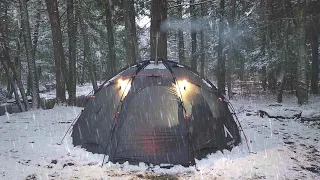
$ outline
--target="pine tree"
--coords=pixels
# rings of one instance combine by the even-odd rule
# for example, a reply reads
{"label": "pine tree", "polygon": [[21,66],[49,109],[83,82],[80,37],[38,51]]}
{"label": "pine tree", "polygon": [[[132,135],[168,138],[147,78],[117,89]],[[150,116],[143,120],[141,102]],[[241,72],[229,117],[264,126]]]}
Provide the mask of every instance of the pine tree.
{"label": "pine tree", "polygon": [[[185,60],[185,54],[184,47],[185,49],[184,40],[184,34],[182,28],[179,28],[178,33],[178,51],[179,61],[181,64],[185,64],[186,63]],[[183,6],[181,5],[183,2],[183,0],[177,0],[177,4],[180,6],[177,7],[178,15],[179,20],[184,20],[182,19],[183,13]]]}
{"label": "pine tree", "polygon": [[217,68],[218,78],[217,76],[218,82],[218,88],[221,93],[225,94],[225,58],[223,53],[224,45],[224,40],[223,36],[224,30],[224,14],[225,2],[224,0],[220,0],[219,15],[219,31],[218,50],[218,64]]}
{"label": "pine tree", "polygon": [[84,4],[80,3],[79,6],[79,14],[78,12],[80,25],[81,33],[83,38],[84,48],[84,58],[86,58],[88,62],[89,66],[89,76],[94,90],[98,89],[97,88],[97,84],[96,79],[94,73],[92,54],[91,48],[90,45],[90,41],[88,33],[88,26],[86,22],[85,24],[85,19],[84,17],[87,11],[86,10],[84,7]]}
{"label": "pine tree", "polygon": [[68,29],[68,37],[69,47],[68,45],[69,51],[68,57],[69,61],[69,76],[67,86],[69,98],[68,100],[68,104],[73,105],[75,104],[76,100],[76,41],[77,25],[75,21],[74,4],[74,0],[68,0],[67,5],[67,9]]}
{"label": "pine tree", "polygon": [[124,15],[125,23],[126,41],[125,45],[126,49],[127,61],[130,63],[134,63],[137,61],[138,53],[138,45],[136,32],[136,28],[135,15],[136,17],[134,5],[134,0],[123,0],[124,6]]}
{"label": "pine tree", "polygon": [[196,18],[197,18],[196,13],[195,5],[192,5],[196,2],[194,0],[190,0],[190,6],[191,24],[191,42],[192,46],[191,53],[191,69],[194,69],[192,70],[197,71],[197,35]]}
{"label": "pine tree", "polygon": [[297,13],[296,13],[298,21],[297,34],[297,38],[299,41],[297,42],[299,47],[298,50],[298,56],[297,77],[297,88],[296,93],[298,101],[299,106],[300,105],[308,103],[308,93],[307,72],[307,65],[308,65],[307,61],[306,40],[305,35],[306,37],[306,10],[307,2],[306,0],[302,0],[299,5],[301,5],[296,9]]}
{"label": "pine tree", "polygon": [[50,20],[51,26],[52,36],[54,57],[55,61],[56,84],[56,98],[58,102],[65,102],[66,100],[65,86],[66,80],[66,70],[65,72],[66,65],[63,46],[62,45],[62,35],[61,31],[59,13],[57,0],[46,0],[46,4]]}
{"label": "pine tree", "polygon": [[116,71],[116,61],[117,63],[115,49],[114,30],[113,16],[112,5],[112,1],[107,1],[109,0],[105,1],[105,10],[106,22],[108,38],[108,65],[109,73],[110,75],[114,75]]}

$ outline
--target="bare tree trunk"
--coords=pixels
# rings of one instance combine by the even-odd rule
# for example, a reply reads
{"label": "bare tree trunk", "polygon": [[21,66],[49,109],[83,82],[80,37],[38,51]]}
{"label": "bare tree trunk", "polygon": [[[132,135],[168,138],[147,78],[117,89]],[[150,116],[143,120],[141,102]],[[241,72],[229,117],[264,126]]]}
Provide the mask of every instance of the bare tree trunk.
{"label": "bare tree trunk", "polygon": [[161,30],[160,26],[161,26],[162,21],[163,23],[167,18],[167,0],[152,0],[151,3],[151,17],[150,38],[151,58],[154,58],[156,55],[156,36],[157,32],[160,32],[160,36],[158,40],[157,56],[160,58],[167,59],[167,34],[166,30]]}
{"label": "bare tree trunk", "polygon": [[83,62],[83,64],[81,77],[80,84],[83,85],[85,80],[85,65],[86,65],[85,61],[86,61],[84,57]]}
{"label": "bare tree trunk", "polygon": [[[18,89],[15,89],[13,88],[16,88],[16,84],[17,83],[19,89],[21,94],[24,105],[23,111],[28,110],[29,108],[29,104],[27,98],[27,94],[26,96],[25,90],[20,77],[19,78],[18,72],[16,67],[11,60],[9,50],[7,45],[2,51],[3,51],[4,58],[6,59],[6,62],[2,64],[4,64],[4,66],[7,66],[8,70],[7,70],[9,74],[8,75],[9,80],[13,82],[11,82],[12,87],[14,91]],[[13,81],[16,81],[16,83],[15,82]],[[10,68],[11,70],[10,72]]]}
{"label": "bare tree trunk", "polygon": [[200,32],[200,46],[201,50],[200,61],[200,74],[203,78],[205,75],[205,57],[206,53],[205,46],[205,41],[204,37],[205,38],[204,32],[202,29]]}
{"label": "bare tree trunk", "polygon": [[241,56],[239,60],[240,66],[240,70],[239,75],[240,81],[244,81],[245,71],[245,64],[244,66],[245,62],[245,59],[242,57]]}
{"label": "bare tree trunk", "polygon": [[312,62],[311,79],[311,92],[314,94],[318,94],[319,92],[319,84],[318,86],[319,80],[319,54],[318,50],[319,48],[318,35],[315,28],[314,30],[313,28],[312,33],[311,43],[312,47]]}
{"label": "bare tree trunk", "polygon": [[68,93],[69,97],[68,102],[69,105],[75,105],[76,99],[76,36],[77,28],[75,20],[74,7],[74,1],[72,0],[68,0],[67,5],[67,12],[68,26],[68,30],[69,50],[69,76],[67,85]]}
{"label": "bare tree trunk", "polygon": [[[281,34],[284,34],[283,43],[283,60],[286,63],[280,62],[280,74],[278,78],[277,87],[277,101],[278,103],[282,103],[283,99],[282,97],[284,86],[284,80],[286,76],[287,63],[289,58],[289,48],[288,50],[289,42],[289,22],[288,20],[284,20],[284,33]],[[283,3],[284,12],[288,12],[288,10],[286,7],[285,0]]]}
{"label": "bare tree trunk", "polygon": [[9,72],[8,76],[11,82],[13,89],[13,90],[15,97],[16,104],[17,104],[20,111],[20,112],[24,112],[26,111],[24,106],[22,104],[20,100],[20,98],[18,92],[16,83],[14,82],[12,73]]}
{"label": "bare tree trunk", "polygon": [[39,87],[38,77],[37,75],[35,58],[33,54],[33,50],[32,45],[30,27],[29,22],[29,18],[26,0],[19,0],[20,4],[21,17],[21,21],[23,29],[22,28],[24,40],[28,64],[28,68],[30,73],[31,85],[32,93],[31,91],[32,101],[32,108],[35,109],[40,107]]}
{"label": "bare tree trunk", "polygon": [[[42,1],[40,0],[38,0],[37,5],[38,8],[36,16],[36,24],[34,28],[33,39],[33,50],[32,54],[35,58],[36,56],[37,47],[39,35],[40,20],[41,16],[41,11]],[[27,83],[27,87],[28,93],[31,93],[32,89],[32,85],[30,71],[28,74]]]}
{"label": "bare tree trunk", "polygon": [[112,76],[113,75],[116,73],[116,55],[115,51],[114,34],[113,17],[112,4],[111,4],[112,2],[107,0],[106,2],[105,0],[105,6],[106,22],[108,37],[108,50],[109,62],[108,60],[109,72]]}
{"label": "bare tree trunk", "polygon": [[[226,79],[228,94],[229,99],[232,99],[233,94],[232,89],[232,81],[233,67],[233,63],[234,57],[232,53],[233,52],[229,52],[228,55],[227,62],[226,75],[227,73],[226,78]],[[232,51],[231,48],[229,51]]]}
{"label": "bare tree trunk", "polygon": [[[5,42],[7,38],[8,26],[8,7],[9,5],[8,1],[1,1],[0,4],[0,24],[0,41],[1,44],[0,49],[0,53],[2,53],[2,48],[4,49],[9,46],[8,45],[7,42]],[[12,99],[13,89],[9,76],[7,76],[7,92],[8,92],[6,96],[8,99]],[[0,54],[1,55],[0,58],[4,58],[3,55]]]}
{"label": "bare tree trunk", "polygon": [[226,81],[225,74],[225,68],[226,70],[225,63],[225,58],[223,54],[224,44],[223,31],[224,33],[224,10],[225,2],[224,0],[220,0],[219,19],[220,17],[219,26],[219,31],[218,50],[218,71],[217,69],[218,75],[218,88],[221,93],[225,94],[225,79]]}
{"label": "bare tree trunk", "polygon": [[33,38],[33,55],[35,58],[38,43],[39,35],[39,30],[41,17],[41,13],[42,1],[40,0],[38,0],[37,4],[38,10],[37,8],[36,20],[36,24],[34,29]]}
{"label": "bare tree trunk", "polygon": [[16,48],[17,46],[16,52],[17,52],[15,56],[14,64],[17,69],[17,76],[20,80],[21,78],[21,57],[20,59],[21,53],[21,42],[20,44],[22,37],[22,32],[20,27],[18,24],[19,31],[16,41]]}
{"label": "bare tree trunk", "polygon": [[[6,73],[7,73],[9,90],[9,95],[15,94],[16,101],[18,99],[20,100],[18,101],[17,102],[18,106],[21,111],[29,110],[29,106],[23,85],[21,81],[20,75],[17,71],[17,67],[18,69],[20,67],[20,63],[15,66],[10,57],[10,53],[8,37],[8,3],[3,4],[5,5],[4,16],[0,18],[0,22],[4,22],[0,25],[0,41],[2,49],[0,49],[1,59],[1,60]],[[20,37],[21,32],[19,29],[18,35],[19,33],[17,40],[17,56],[19,61],[20,55],[19,53],[20,47],[19,41],[21,37],[21,35]],[[21,104],[20,99],[17,92],[17,88],[15,82],[14,83],[15,79],[17,83],[22,96],[22,98],[24,103],[24,107],[20,107]],[[12,74],[13,71],[13,76]]]}
{"label": "bare tree trunk", "polygon": [[82,86],[85,81],[85,73],[87,65],[86,60],[86,56],[87,56],[85,51],[83,48],[83,55],[82,70],[81,79],[80,83]]}
{"label": "bare tree trunk", "polygon": [[232,89],[232,84],[233,66],[235,56],[234,53],[234,39],[233,35],[235,34],[234,31],[234,23],[236,15],[235,16],[236,6],[236,1],[234,0],[231,1],[232,11],[231,16],[229,20],[230,28],[230,34],[231,36],[229,38],[230,47],[229,52],[227,63],[227,78],[226,76],[228,92],[229,99],[232,99],[232,94],[233,96]]}
{"label": "bare tree trunk", "polygon": [[3,22],[0,26],[0,61],[4,69],[8,79],[8,98],[12,99],[12,93],[14,93],[16,102],[20,111],[22,112],[26,110],[25,109],[21,103],[20,98],[18,94],[17,87],[14,81],[14,79],[12,73],[9,68],[8,63],[10,63],[10,56],[8,51],[7,32],[8,34],[7,22],[8,24],[7,14],[7,10],[8,4],[5,4],[5,15],[3,20],[1,17],[0,21]]}
{"label": "bare tree trunk", "polygon": [[[262,87],[265,92],[267,88],[267,68],[265,64],[264,63],[261,69],[261,77]],[[261,45],[262,56],[265,57],[266,53],[265,54],[266,50],[265,52],[266,44],[266,35],[264,30],[263,29],[262,40],[262,47]]]}
{"label": "bare tree trunk", "polygon": [[12,73],[9,68],[7,62],[10,61],[6,56],[7,56],[5,52],[6,50],[4,48],[5,46],[2,40],[3,40],[3,37],[0,37],[0,44],[2,48],[0,50],[0,60],[3,67],[5,71],[9,81],[11,85],[11,87],[15,96],[15,99],[17,104],[20,111],[23,112],[25,111],[25,107],[22,104],[20,100],[19,93],[18,95],[17,87],[14,81],[14,79]]}
{"label": "bare tree trunk", "polygon": [[[265,26],[262,26],[261,31],[261,48],[260,50],[263,57],[263,58],[267,59],[265,58],[266,54],[266,30]],[[267,70],[265,62],[262,63],[264,63],[261,69],[261,77],[262,87],[265,92],[267,88]],[[261,5],[260,10],[262,18],[262,20],[266,25],[267,21],[266,14],[267,5],[266,1],[268,0],[261,0]]]}
{"label": "bare tree trunk", "polygon": [[[205,63],[206,53],[205,36],[203,28],[203,26],[200,32],[200,47],[201,51],[200,60],[200,75],[204,77],[205,75]],[[201,6],[201,16],[204,17],[207,15],[207,7],[206,9],[207,4],[206,3],[202,3]]]}
{"label": "bare tree trunk", "polygon": [[[287,71],[287,65],[289,58],[289,22],[288,20],[284,20],[284,32],[278,34],[283,34],[284,36],[283,38],[282,36],[283,42],[283,49],[282,51],[283,55],[280,61],[281,61],[279,66],[280,70],[280,72],[277,79],[277,101],[278,103],[282,103],[282,97],[284,86],[284,81],[286,77]],[[285,13],[285,17],[287,17],[287,12],[289,12],[289,9],[286,8],[287,6],[288,1],[287,0],[283,0],[282,6]]]}
{"label": "bare tree trunk", "polygon": [[11,99],[13,98],[13,89],[11,81],[9,76],[7,76],[7,82],[6,80],[7,86],[7,91],[6,98]]}
{"label": "bare tree trunk", "polygon": [[308,102],[308,93],[307,72],[307,60],[306,41],[306,37],[305,39],[306,31],[306,4],[306,0],[303,0],[301,8],[299,8],[297,13],[298,17],[298,23],[297,21],[298,26],[297,33],[298,37],[296,38],[300,39],[297,41],[299,46],[298,51],[298,58],[299,56],[297,71],[297,86],[296,93],[298,100],[298,104],[300,105],[309,103]]}
{"label": "bare tree trunk", "polygon": [[[190,5],[191,24],[191,42],[192,46],[191,55],[191,64],[190,62],[191,68],[192,70],[197,71],[197,30],[196,30],[197,28],[195,24],[196,18],[196,12],[195,5]],[[194,0],[190,0],[190,4],[194,4],[195,1]]]}
{"label": "bare tree trunk", "polygon": [[[183,32],[180,27],[178,31],[178,49],[179,63],[183,64],[186,63],[185,60],[184,43],[184,37]],[[183,6],[179,6],[177,7],[179,20],[182,20],[183,12]],[[181,4],[182,2],[182,0],[177,0],[177,4]]]}
{"label": "bare tree trunk", "polygon": [[[266,7],[269,11],[269,12],[265,14],[269,14],[267,15],[269,16],[265,15],[267,25],[266,39],[267,49],[266,47],[267,53],[267,57],[265,58],[272,59],[273,59],[274,52],[272,51],[275,47],[273,45],[274,34],[273,30],[274,30],[273,26],[274,14],[274,5],[275,1],[273,0],[267,0]],[[272,91],[270,92],[276,92],[277,86],[277,80],[275,76],[276,72],[274,69],[269,69],[267,73],[268,89]]]}
{"label": "bare tree trunk", "polygon": [[16,104],[17,104],[20,111],[21,112],[22,112],[26,111],[24,106],[22,104],[20,100],[20,98],[18,92],[17,87],[14,81],[13,76],[9,69],[7,65],[4,61],[2,57],[0,57],[1,62],[4,68],[8,78],[11,84],[15,98]]}
{"label": "bare tree trunk", "polygon": [[89,76],[94,90],[98,89],[97,88],[97,84],[94,73],[93,62],[90,45],[90,42],[88,32],[88,25],[84,23],[84,13],[85,15],[87,11],[82,3],[80,3],[79,6],[79,20],[81,32],[83,37],[84,47],[84,57],[88,60],[89,68]]}
{"label": "bare tree trunk", "polygon": [[[245,80],[245,64],[246,60],[245,57],[239,57],[239,61],[240,67],[239,77],[241,82]],[[240,11],[240,13],[238,13],[238,18],[240,18],[240,15],[245,13],[247,9],[247,2],[245,1],[241,1],[242,7]],[[242,40],[244,40],[243,36],[241,36]],[[218,70],[217,72],[219,72]]]}
{"label": "bare tree trunk", "polygon": [[136,29],[135,16],[136,16],[134,4],[134,0],[125,0],[123,1],[124,5],[124,17],[125,21],[126,39],[127,39],[126,44],[125,42],[127,60],[125,61],[129,62],[128,64],[134,63],[137,62],[138,52],[138,45],[137,40]]}
{"label": "bare tree trunk", "polygon": [[[93,35],[93,42],[102,42],[102,46],[101,44],[100,49],[101,51],[105,51],[106,48],[107,50],[107,43],[103,43],[106,42],[108,42],[108,38],[107,40],[108,35],[104,30],[99,27],[96,26],[95,23],[89,21],[89,27],[91,28],[99,34],[100,38],[99,40],[95,37]],[[97,77],[96,65],[94,63],[94,70],[96,77],[97,80],[102,78],[103,77],[102,74],[106,74],[104,73],[108,71],[109,65],[108,67],[109,62],[107,62],[104,60],[100,59],[99,66],[99,74]],[[137,52],[136,58],[140,57],[139,56],[139,53]],[[110,77],[110,73],[106,75],[108,75],[108,77]],[[131,63],[127,61],[126,61],[127,64]],[[129,61],[131,59],[130,57]],[[138,49],[138,44],[137,47]],[[125,44],[124,46],[126,46]],[[112,74],[111,76],[113,76]],[[99,79],[98,77],[99,76]]]}
{"label": "bare tree trunk", "polygon": [[55,65],[56,79],[56,98],[58,102],[66,102],[65,85],[65,81],[66,77],[64,68],[66,68],[66,64],[65,60],[64,51],[62,44],[62,36],[60,24],[60,20],[59,16],[57,0],[46,0],[46,4],[50,20],[52,33],[52,37],[54,52]]}

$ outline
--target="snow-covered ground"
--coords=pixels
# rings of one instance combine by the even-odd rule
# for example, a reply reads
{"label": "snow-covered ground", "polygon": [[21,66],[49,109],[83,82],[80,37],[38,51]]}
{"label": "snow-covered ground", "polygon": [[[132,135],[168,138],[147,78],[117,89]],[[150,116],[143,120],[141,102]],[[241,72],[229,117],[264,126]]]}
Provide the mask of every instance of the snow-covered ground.
{"label": "snow-covered ground", "polygon": [[[39,110],[16,114],[8,114],[0,117],[0,179],[77,179],[151,179],[156,177],[164,179],[266,179],[320,179],[320,126],[315,122],[309,122],[302,123],[294,114],[300,114],[305,117],[316,117],[320,110],[320,97],[311,97],[309,105],[298,107],[294,97],[288,96],[284,98],[285,102],[279,105],[274,103],[275,97],[268,95],[248,99],[238,98],[232,101],[244,130],[249,140],[252,153],[248,153],[245,143],[229,152],[211,154],[207,158],[197,161],[197,168],[193,167],[185,168],[180,166],[176,166],[170,169],[163,169],[156,167],[151,171],[142,163],[138,166],[111,164],[107,164],[101,167],[103,155],[92,154],[72,145],[72,140],[69,133],[62,146],[58,144],[73,120],[83,108],[58,106],[50,110]],[[261,110],[267,112],[269,116],[284,116],[289,118],[272,118],[257,112]]]}

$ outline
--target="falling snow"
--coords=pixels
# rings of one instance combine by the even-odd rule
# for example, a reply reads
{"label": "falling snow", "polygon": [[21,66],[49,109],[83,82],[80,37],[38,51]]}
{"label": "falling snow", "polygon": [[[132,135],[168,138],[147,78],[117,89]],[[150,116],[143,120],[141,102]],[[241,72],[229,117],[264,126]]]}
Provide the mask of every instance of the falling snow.
{"label": "falling snow", "polygon": [[[245,143],[235,148],[231,152],[227,151],[211,154],[206,158],[196,161],[196,167],[189,167],[175,166],[169,169],[164,169],[157,166],[152,168],[152,172],[144,163],[134,166],[127,163],[121,165],[108,163],[101,167],[103,155],[93,154],[73,145],[69,132],[62,145],[57,145],[72,122],[82,108],[57,106],[50,110],[38,110],[15,114],[8,114],[0,117],[0,162],[0,179],[23,179],[34,176],[39,179],[99,179],[128,179],[162,175],[164,174],[184,179],[302,179],[315,179],[320,178],[320,171],[319,167],[320,161],[320,138],[319,124],[308,122],[303,123],[297,118],[288,118],[290,113],[299,112],[305,116],[314,117],[320,110],[319,96],[307,106],[298,107],[293,105],[294,98],[288,96],[286,102],[280,105],[276,105],[267,100],[270,95],[255,100],[243,99],[239,98],[233,102],[245,132],[249,140],[249,145],[252,153],[248,153]],[[268,112],[270,116],[275,115],[280,116],[277,118],[271,118],[258,113],[262,111]],[[285,118],[280,118],[282,114]]]}

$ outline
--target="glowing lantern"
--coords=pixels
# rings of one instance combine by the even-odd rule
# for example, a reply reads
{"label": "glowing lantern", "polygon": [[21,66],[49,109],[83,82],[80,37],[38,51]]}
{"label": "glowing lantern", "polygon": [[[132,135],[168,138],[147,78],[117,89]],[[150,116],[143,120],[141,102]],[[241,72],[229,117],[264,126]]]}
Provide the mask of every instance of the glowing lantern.
{"label": "glowing lantern", "polygon": [[123,98],[126,97],[126,96],[128,93],[131,87],[131,84],[130,79],[122,80],[124,79],[119,79],[118,82],[119,91],[119,95],[123,97]]}
{"label": "glowing lantern", "polygon": [[177,87],[178,89],[177,90],[181,92],[183,92],[187,90],[187,86],[188,84],[187,80],[180,80],[182,81],[177,81]]}

